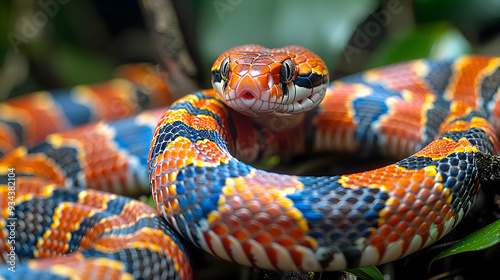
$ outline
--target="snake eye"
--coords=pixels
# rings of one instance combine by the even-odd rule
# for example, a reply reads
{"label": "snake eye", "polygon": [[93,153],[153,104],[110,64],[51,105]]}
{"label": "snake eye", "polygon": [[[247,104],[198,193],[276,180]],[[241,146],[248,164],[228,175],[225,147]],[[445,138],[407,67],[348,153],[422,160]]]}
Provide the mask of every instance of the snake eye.
{"label": "snake eye", "polygon": [[229,64],[230,62],[229,57],[226,57],[222,62],[220,66],[220,72],[223,79],[227,81],[228,79],[229,81],[229,76],[230,68]]}
{"label": "snake eye", "polygon": [[295,73],[296,67],[292,60],[291,59],[287,59],[282,62],[282,66],[280,72],[280,81],[282,84],[286,84],[293,80]]}

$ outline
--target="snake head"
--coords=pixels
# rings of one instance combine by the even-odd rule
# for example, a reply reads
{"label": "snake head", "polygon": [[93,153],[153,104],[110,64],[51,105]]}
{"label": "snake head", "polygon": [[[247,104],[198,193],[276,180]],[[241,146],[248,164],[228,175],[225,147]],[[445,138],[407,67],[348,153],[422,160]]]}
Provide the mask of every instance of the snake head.
{"label": "snake head", "polygon": [[274,49],[270,49],[257,45],[243,45],[229,50],[220,55],[212,67],[212,85],[220,99],[228,106],[244,115],[256,117],[289,116],[307,111],[317,106],[324,98],[329,78],[327,68],[321,58],[307,49],[299,46],[290,46]]}

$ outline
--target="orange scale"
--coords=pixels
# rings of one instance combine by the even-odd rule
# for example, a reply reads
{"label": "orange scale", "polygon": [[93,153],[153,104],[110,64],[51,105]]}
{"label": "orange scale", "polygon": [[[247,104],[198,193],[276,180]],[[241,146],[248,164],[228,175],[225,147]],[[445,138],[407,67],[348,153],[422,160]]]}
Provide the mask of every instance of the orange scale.
{"label": "orange scale", "polygon": [[427,217],[432,210],[429,206],[425,205],[426,206],[423,206],[419,213],[420,216],[423,217]]}
{"label": "orange scale", "polygon": [[314,73],[320,74],[324,75],[327,71],[326,67],[325,67],[322,65],[318,65],[316,66],[312,69]]}
{"label": "orange scale", "polygon": [[[224,205],[219,205],[217,209],[220,214],[221,217],[229,217],[231,216],[233,211],[233,207],[232,206],[227,204],[222,204]],[[214,223],[219,221],[219,219],[218,215],[214,215],[213,217],[217,219],[214,222]]]}
{"label": "orange scale", "polygon": [[408,228],[404,233],[403,237],[406,239],[410,239],[414,237],[416,232],[417,231],[413,228]]}
{"label": "orange scale", "polygon": [[433,193],[436,194],[441,194],[443,192],[443,188],[444,188],[442,184],[436,184],[434,188],[432,190]]}
{"label": "orange scale", "polygon": [[156,175],[161,175],[159,174],[164,173],[168,171],[168,162],[164,162],[162,163],[160,168],[157,168],[157,171],[161,172],[161,173]]}
{"label": "orange scale", "polygon": [[397,208],[396,213],[399,216],[404,216],[410,211],[410,207],[406,204],[402,204]]}
{"label": "orange scale", "polygon": [[308,236],[303,237],[300,241],[296,240],[297,241],[297,245],[308,248],[317,248],[317,243],[316,239],[313,238]]}
{"label": "orange scale", "polygon": [[160,190],[160,192],[163,198],[168,199],[170,198],[169,192],[168,188],[164,188]]}
{"label": "orange scale", "polygon": [[400,239],[400,235],[397,233],[392,233],[388,236],[387,241],[391,243],[396,241]]}
{"label": "orange scale", "polygon": [[308,58],[306,62],[311,68],[313,68],[317,67],[319,63],[318,59],[314,58]]}
{"label": "orange scale", "polygon": [[422,217],[418,216],[412,221],[411,226],[411,227],[416,228],[418,228],[424,221]]}
{"label": "orange scale", "polygon": [[407,205],[412,205],[416,200],[417,199],[415,194],[411,193],[407,193],[403,199],[403,203]]}
{"label": "orange scale", "polygon": [[162,153],[162,157],[160,161],[163,161],[165,159],[169,159],[170,157],[170,150],[166,150]]}
{"label": "orange scale", "polygon": [[248,190],[243,190],[238,193],[239,197],[241,197],[243,201],[248,201],[252,200],[254,196],[253,192],[247,189]]}
{"label": "orange scale", "polygon": [[171,209],[175,212],[177,212],[179,210],[179,206],[176,200],[171,200],[169,204],[170,204]]}
{"label": "orange scale", "polygon": [[166,206],[168,205],[166,204],[164,205],[163,206],[164,212],[165,212],[167,216],[171,216],[172,215],[172,211],[170,207]]}
{"label": "orange scale", "polygon": [[257,200],[263,205],[271,204],[273,202],[273,198],[272,195],[266,193],[264,194],[263,194],[257,197]]}
{"label": "orange scale", "polygon": [[390,233],[391,235],[392,229],[389,225],[385,224],[381,225],[378,229],[379,234],[382,236],[387,237]]}
{"label": "orange scale", "polygon": [[272,241],[272,237],[267,233],[263,233],[256,236],[255,236],[254,240],[263,245],[267,245],[271,243]]}
{"label": "orange scale", "polygon": [[399,222],[402,220],[397,216],[393,216],[388,220],[388,224],[393,227],[394,227],[399,224]]}
{"label": "orange scale", "polygon": [[[249,184],[249,188],[248,191],[254,195],[261,195],[266,193],[266,189],[260,186],[259,183],[261,182],[256,183],[252,182],[252,184]],[[252,181],[254,180],[249,180]]]}
{"label": "orange scale", "polygon": [[263,75],[267,75],[265,74],[269,73],[269,67],[268,69],[267,65],[257,65],[253,64],[249,69],[250,75],[254,78]]}
{"label": "orange scale", "polygon": [[429,222],[433,222],[437,223],[436,220],[438,216],[438,213],[433,211],[430,213],[429,214],[426,219]]}
{"label": "orange scale", "polygon": [[285,216],[281,216],[283,217],[279,217],[274,223],[286,229],[287,228],[291,228],[295,225],[294,224],[290,219]]}
{"label": "orange scale", "polygon": [[244,203],[240,197],[238,196],[232,196],[227,199],[227,204],[228,204],[235,210],[241,209],[242,208]]}
{"label": "orange scale", "polygon": [[269,67],[269,65],[275,62],[276,61],[271,58],[273,57],[267,56],[261,56],[257,59],[256,63],[261,64],[263,64]]}
{"label": "orange scale", "polygon": [[271,218],[275,218],[281,215],[282,215],[281,207],[275,204],[266,205],[264,210]]}
{"label": "orange scale", "polygon": [[394,215],[394,211],[388,208],[386,208],[382,209],[379,213],[379,215],[381,218],[388,219],[392,216]]}
{"label": "orange scale", "polygon": [[440,202],[440,198],[438,196],[434,195],[430,195],[430,196],[427,200],[427,205],[431,207],[434,207],[439,200]]}
{"label": "orange scale", "polygon": [[274,237],[278,237],[282,235],[283,233],[283,229],[280,227],[276,225],[271,225],[267,228],[267,232],[268,232]]}
{"label": "orange scale", "polygon": [[[396,187],[395,184],[388,182],[384,179],[382,175],[379,176],[372,179],[376,182],[382,182],[386,181],[383,186],[385,191],[390,191],[394,189]],[[400,189],[402,189],[401,187]],[[404,192],[404,189],[403,190]]]}
{"label": "orange scale", "polygon": [[403,222],[401,222],[396,226],[395,230],[398,232],[403,233],[407,230],[409,226],[407,222],[401,221]]}
{"label": "orange scale", "polygon": [[272,224],[273,224],[273,222],[271,218],[265,213],[260,213],[254,216],[255,220],[262,224],[264,226],[268,226]]}
{"label": "orange scale", "polygon": [[232,232],[232,237],[233,236],[240,241],[243,241],[248,239],[249,237],[249,235],[247,231],[243,230],[238,230],[233,233]]}
{"label": "orange scale", "polygon": [[244,224],[244,227],[248,230],[250,234],[254,234],[258,233],[262,231],[263,227],[259,222],[253,221],[249,221],[248,223]]}
{"label": "orange scale", "polygon": [[417,214],[417,213],[413,211],[410,211],[405,215],[404,220],[404,221],[409,222],[411,222],[416,218]]}
{"label": "orange scale", "polygon": [[[440,195],[441,199],[442,200],[446,201],[448,200],[450,196],[450,192],[449,189],[447,189]],[[477,192],[479,190],[478,187],[480,185],[476,185],[476,187],[475,191]]]}
{"label": "orange scale", "polygon": [[299,73],[304,74],[310,73],[312,72],[312,68],[307,64],[305,63],[303,63],[299,65]]}
{"label": "orange scale", "polygon": [[295,245],[295,240],[292,239],[287,237],[284,237],[277,241],[277,243],[281,245],[286,248],[290,247]]}
{"label": "orange scale", "polygon": [[264,75],[260,76],[253,78],[254,80],[257,84],[260,90],[265,91],[269,90],[270,89],[268,81],[268,79],[272,79],[272,76],[270,75]]}
{"label": "orange scale", "polygon": [[376,247],[383,244],[384,242],[385,244],[385,238],[383,237],[377,236],[379,237],[374,237],[371,241],[371,245]]}
{"label": "orange scale", "polygon": [[235,211],[234,215],[238,217],[243,223],[245,223],[251,220],[252,217],[252,213],[246,209],[242,209]]}
{"label": "orange scale", "polygon": [[411,182],[410,179],[405,177],[405,178],[400,179],[398,182],[399,186],[403,187],[405,188],[409,186]]}
{"label": "orange scale", "polygon": [[187,154],[187,151],[183,149],[179,149],[178,154],[178,158],[183,159],[185,159]]}
{"label": "orange scale", "polygon": [[436,221],[435,219],[435,224],[437,224],[441,225],[443,223],[444,219],[444,217],[442,216],[437,216]]}
{"label": "orange scale", "polygon": [[240,75],[244,75],[249,71],[250,65],[248,64],[238,64],[235,66],[234,67],[232,72],[235,72],[239,74]]}
{"label": "orange scale", "polygon": [[397,207],[401,204],[401,200],[398,198],[394,198],[392,197],[387,200],[387,204],[393,209],[397,209]]}
{"label": "orange scale", "polygon": [[278,74],[280,73],[282,64],[280,63],[275,63],[277,62],[269,64],[270,73],[274,75],[274,74]]}
{"label": "orange scale", "polygon": [[231,72],[231,75],[228,86],[233,89],[235,89],[237,85],[240,81],[240,76],[238,76],[238,75],[234,73],[236,72]]}
{"label": "orange scale", "polygon": [[431,193],[428,189],[421,189],[421,190],[418,194],[418,198],[421,200],[426,201],[429,197]]}
{"label": "orange scale", "polygon": [[176,165],[178,169],[179,169],[185,166],[184,160],[180,159],[176,161]]}
{"label": "orange scale", "polygon": [[168,166],[169,170],[175,170],[176,168],[176,162],[174,161],[170,161],[169,163],[168,161]]}
{"label": "orange scale", "polygon": [[425,178],[424,169],[420,169],[422,170],[419,170],[414,173],[413,174],[412,178],[413,182],[417,183],[421,183]]}
{"label": "orange scale", "polygon": [[441,211],[441,216],[444,216],[446,220],[449,220],[453,215],[454,211],[452,210],[451,209],[449,205],[445,205]]}
{"label": "orange scale", "polygon": [[441,216],[442,215],[444,214],[440,211],[442,211],[444,206],[445,206],[445,202],[441,200],[440,200],[438,201],[437,201],[435,206],[434,209],[439,212],[440,212]]}
{"label": "orange scale", "polygon": [[428,189],[430,189],[434,186],[435,182],[435,180],[430,178],[428,178],[423,181],[422,186]]}
{"label": "orange scale", "polygon": [[423,234],[427,232],[428,232],[429,229],[431,224],[429,223],[423,223],[420,227],[418,231],[419,234]]}
{"label": "orange scale", "polygon": [[162,174],[160,178],[160,184],[162,185],[166,185],[168,182],[168,178],[167,174]]}
{"label": "orange scale", "polygon": [[303,55],[298,55],[293,59],[296,64],[301,64],[306,62],[307,58],[307,56]]}
{"label": "orange scale", "polygon": [[397,197],[401,198],[405,197],[406,193],[407,193],[406,190],[407,189],[402,188],[398,188],[394,190],[394,195]]}
{"label": "orange scale", "polygon": [[230,228],[233,229],[241,227],[241,223],[239,219],[233,215],[225,220],[226,225]]}
{"label": "orange scale", "polygon": [[409,188],[409,191],[414,194],[418,194],[422,188],[421,187],[419,184],[413,183],[415,184],[411,184]]}
{"label": "orange scale", "polygon": [[42,249],[37,249],[38,253],[38,255],[42,257],[43,258],[49,258],[50,256],[49,257],[49,252],[44,248]]}
{"label": "orange scale", "polygon": [[412,205],[412,210],[415,211],[419,211],[426,205],[424,201],[420,199],[416,199],[418,200]]}
{"label": "orange scale", "polygon": [[256,214],[260,213],[262,211],[262,207],[261,204],[254,200],[250,201],[245,204],[245,208],[247,209],[255,215]]}
{"label": "orange scale", "polygon": [[240,55],[234,55],[236,56],[233,60],[233,54],[230,55],[230,60],[235,62],[236,63],[245,64],[249,64],[253,63],[256,58],[256,55],[252,54],[245,53]]}
{"label": "orange scale", "polygon": [[191,149],[191,145],[190,142],[187,142],[183,141],[182,143],[182,147],[180,147],[184,150],[189,150]]}
{"label": "orange scale", "polygon": [[296,240],[298,240],[304,237],[305,233],[301,230],[298,228],[293,228],[289,231],[289,235]]}
{"label": "orange scale", "polygon": [[290,56],[289,55],[281,54],[274,53],[271,57],[270,55],[271,59],[272,59],[276,62],[281,62],[285,60],[286,59],[290,58]]}
{"label": "orange scale", "polygon": [[173,145],[175,149],[180,149],[182,146],[182,142],[180,141],[175,141]]}

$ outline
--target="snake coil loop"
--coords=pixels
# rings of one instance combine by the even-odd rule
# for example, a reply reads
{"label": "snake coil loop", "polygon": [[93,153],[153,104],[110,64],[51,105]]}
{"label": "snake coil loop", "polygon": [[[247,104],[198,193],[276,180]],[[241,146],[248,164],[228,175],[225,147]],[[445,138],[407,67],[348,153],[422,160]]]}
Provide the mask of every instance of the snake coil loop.
{"label": "snake coil loop", "polygon": [[[165,110],[147,111],[128,119],[96,123],[48,136],[44,142],[32,148],[20,146],[0,159],[0,204],[4,210],[0,217],[0,259],[19,261],[37,257],[58,257],[16,264],[16,274],[11,274],[7,267],[0,268],[0,277],[23,279],[94,279],[101,276],[117,279],[192,279],[192,267],[179,234],[199,248],[227,260],[264,269],[323,271],[385,263],[402,257],[428,246],[452,230],[469,211],[481,185],[477,177],[490,178],[499,168],[487,169],[479,163],[485,156],[499,152],[496,130],[500,129],[500,58],[481,56],[464,56],[452,61],[416,60],[362,72],[328,84],[328,72],[322,60],[307,49],[297,46],[269,49],[256,45],[247,45],[228,50],[217,59],[212,68],[213,89],[193,93],[178,100]],[[161,77],[134,68],[123,78],[93,87],[75,87],[65,96],[44,92],[2,103],[0,135],[0,151],[13,146],[9,141],[49,133],[42,128],[64,127],[73,122],[79,124],[116,114],[116,106],[109,106],[110,101],[129,106],[129,113],[151,101],[165,100]],[[278,174],[257,169],[245,163],[262,157],[326,151],[361,153],[382,152],[390,156],[411,155],[393,164],[360,173],[317,177]],[[157,210],[139,201],[104,191],[137,191],[136,185],[151,191]],[[294,127],[280,129],[276,120],[293,116],[304,112],[295,119]],[[76,95],[79,91],[87,101],[91,89],[99,99],[88,108]],[[153,93],[139,92],[144,98],[137,98],[137,86],[149,88]],[[71,113],[83,113],[85,121],[81,121]],[[45,114],[39,100],[48,104]],[[267,128],[261,121],[270,119]],[[15,192],[11,187],[15,176]]]}

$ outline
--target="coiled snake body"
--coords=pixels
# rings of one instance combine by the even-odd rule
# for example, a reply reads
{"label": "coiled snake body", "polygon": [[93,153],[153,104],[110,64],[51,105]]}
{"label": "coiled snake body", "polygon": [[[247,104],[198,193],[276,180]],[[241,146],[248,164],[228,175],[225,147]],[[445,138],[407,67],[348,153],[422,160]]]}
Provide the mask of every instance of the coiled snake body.
{"label": "coiled snake body", "polygon": [[[467,56],[444,62],[417,60],[366,71],[328,84],[328,73],[321,59],[307,50],[296,46],[274,49],[248,45],[229,50],[218,58],[212,69],[213,90],[201,91],[179,99],[165,111],[148,111],[131,118],[113,122],[103,122],[48,136],[44,142],[29,149],[22,146],[5,155],[0,162],[2,208],[0,253],[6,265],[0,275],[8,279],[30,275],[63,279],[75,276],[92,279],[97,276],[113,278],[189,279],[193,276],[188,256],[176,232],[205,251],[227,260],[267,269],[325,271],[377,264],[398,259],[431,244],[450,231],[469,212],[479,188],[476,152],[498,154],[497,133],[500,108],[497,101],[500,82],[500,58],[480,56]],[[242,163],[277,154],[293,154],[324,151],[377,152],[391,156],[414,154],[394,164],[370,171],[330,177],[303,177],[265,172]],[[125,115],[151,103],[158,103],[165,90],[154,75],[133,67],[113,86],[136,96],[131,98],[116,93],[113,97],[128,105]],[[29,133],[12,115],[26,104],[12,101],[1,106],[5,107],[1,129],[10,131],[3,141],[13,146]],[[56,108],[65,106],[67,113],[86,110],[90,90],[80,90],[86,94],[74,94],[73,98],[50,97]],[[159,214],[141,202],[103,191],[119,193],[139,192],[135,185],[150,187]],[[87,114],[86,121],[101,117],[107,114],[96,111]],[[34,260],[21,264],[20,260],[64,255],[64,257]],[[7,271],[12,261],[17,272]],[[66,123],[77,124],[76,118],[69,118]]]}

